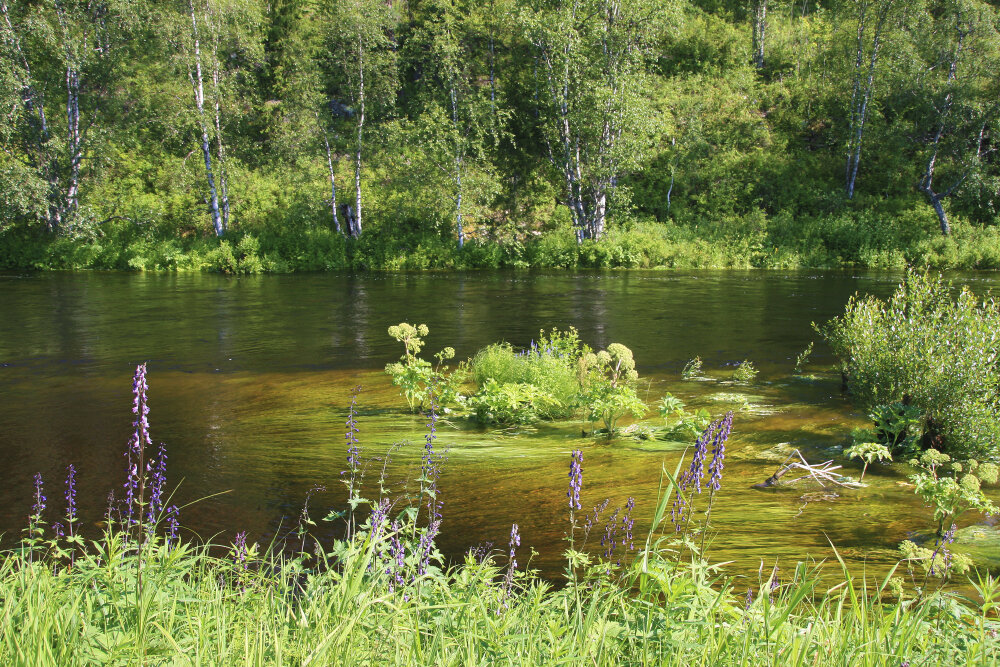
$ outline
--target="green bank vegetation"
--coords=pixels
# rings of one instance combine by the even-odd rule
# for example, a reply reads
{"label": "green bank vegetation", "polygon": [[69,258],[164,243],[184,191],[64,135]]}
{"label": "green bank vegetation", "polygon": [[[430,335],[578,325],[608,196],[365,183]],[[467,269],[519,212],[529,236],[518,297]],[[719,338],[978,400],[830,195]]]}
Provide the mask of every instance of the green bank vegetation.
{"label": "green bank vegetation", "polygon": [[995,4],[981,0],[681,0],[444,2],[440,0],[229,0],[72,2],[4,0],[0,10],[0,267],[204,270],[237,273],[332,270],[530,267],[778,267],[823,266],[999,268],[1000,163],[997,159],[1000,35]]}

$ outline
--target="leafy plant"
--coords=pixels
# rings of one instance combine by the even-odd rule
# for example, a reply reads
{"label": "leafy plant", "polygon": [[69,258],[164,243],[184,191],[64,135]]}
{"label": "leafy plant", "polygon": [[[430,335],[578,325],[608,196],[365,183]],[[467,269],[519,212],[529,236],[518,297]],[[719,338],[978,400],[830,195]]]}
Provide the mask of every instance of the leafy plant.
{"label": "leafy plant", "polygon": [[847,449],[844,453],[850,459],[857,458],[861,458],[863,462],[863,469],[859,480],[863,480],[866,471],[869,464],[875,461],[879,461],[892,460],[891,452],[885,445],[874,442],[860,442]]}
{"label": "leafy plant", "polygon": [[483,423],[518,424],[531,423],[550,413],[552,409],[559,407],[559,401],[551,395],[532,384],[522,383],[499,383],[493,379],[489,379],[480,391],[469,400],[469,405],[474,409],[477,420]]}
{"label": "leafy plant", "polygon": [[695,379],[701,376],[703,363],[699,356],[697,356],[687,362],[682,370],[681,375],[682,379],[689,380]]}
{"label": "leafy plant", "polygon": [[739,383],[747,384],[753,381],[759,372],[749,360],[743,360],[737,367],[733,374],[733,380]]}
{"label": "leafy plant", "polygon": [[991,514],[997,513],[998,509],[986,496],[981,487],[983,482],[996,484],[999,470],[995,464],[970,460],[964,463],[956,462],[946,467],[952,460],[950,456],[934,449],[925,450],[918,458],[910,460],[910,464],[923,470],[909,477],[915,486],[915,493],[933,508],[937,536],[943,535],[944,525],[956,522],[959,516],[970,510]]}
{"label": "leafy plant", "polygon": [[874,297],[850,299],[844,314],[818,329],[839,357],[853,401],[866,411],[875,411],[881,406],[904,403],[921,413],[927,438],[937,441],[935,447],[961,458],[997,458],[1000,454],[1000,383],[1000,311],[992,300],[980,301],[965,288],[955,296],[950,286],[941,279],[911,271],[886,303]]}
{"label": "leafy plant", "polygon": [[878,441],[884,444],[891,452],[908,454],[918,450],[924,429],[924,420],[921,409],[898,402],[887,405],[877,406],[869,416],[875,422],[875,433]]}
{"label": "leafy plant", "polygon": [[811,340],[804,350],[797,355],[795,365],[793,371],[796,374],[801,374],[803,371],[803,367],[807,362],[813,350],[814,344]]}
{"label": "leafy plant", "polygon": [[659,411],[665,422],[665,429],[662,433],[667,437],[682,440],[688,440],[697,438],[711,422],[711,417],[707,410],[701,409],[695,412],[691,412],[685,409],[685,403],[668,392],[661,400],[659,406]]}
{"label": "leafy plant", "polygon": [[584,399],[588,412],[588,417],[591,422],[602,421],[608,439],[612,439],[617,421],[627,413],[639,418],[644,415],[647,407],[637,396],[635,386],[638,377],[632,352],[628,347],[618,343],[611,343],[607,349],[594,353],[588,353],[581,358],[580,366],[584,389]]}
{"label": "leafy plant", "polygon": [[389,335],[404,345],[404,353],[398,361],[386,365],[385,372],[391,376],[393,384],[401,388],[401,392],[406,399],[411,412],[422,409],[432,390],[439,406],[461,403],[464,399],[459,390],[466,375],[465,365],[460,363],[454,371],[449,373],[449,367],[443,363],[455,357],[455,350],[448,346],[433,356],[438,361],[434,365],[418,356],[424,345],[423,337],[430,333],[428,328],[424,323],[416,326],[403,322],[388,328]]}

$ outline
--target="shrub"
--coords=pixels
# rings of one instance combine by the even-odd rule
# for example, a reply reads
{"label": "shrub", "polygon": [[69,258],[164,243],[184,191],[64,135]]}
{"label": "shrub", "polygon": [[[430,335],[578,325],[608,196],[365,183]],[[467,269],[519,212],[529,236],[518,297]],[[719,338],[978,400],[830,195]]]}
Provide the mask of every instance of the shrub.
{"label": "shrub", "polygon": [[1000,371],[997,354],[1000,341],[1000,312],[992,299],[981,302],[965,288],[953,297],[951,287],[939,277],[910,273],[887,303],[874,297],[850,299],[843,314],[818,329],[839,357],[852,398],[863,409],[876,415],[880,407],[897,403],[920,410],[924,445],[933,444],[961,458],[1000,456],[1000,425],[996,418],[1000,405]]}

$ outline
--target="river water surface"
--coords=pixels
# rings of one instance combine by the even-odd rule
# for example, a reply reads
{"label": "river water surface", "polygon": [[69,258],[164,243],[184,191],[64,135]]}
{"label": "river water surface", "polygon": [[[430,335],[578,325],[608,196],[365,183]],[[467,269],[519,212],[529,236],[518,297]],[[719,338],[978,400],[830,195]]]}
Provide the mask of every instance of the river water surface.
{"label": "river water surface", "polygon": [[[403,351],[385,332],[401,320],[430,326],[425,356],[449,344],[464,359],[486,344],[502,340],[524,347],[543,329],[574,326],[593,348],[619,341],[633,350],[650,405],[667,391],[716,415],[738,406],[722,490],[714,505],[709,554],[711,561],[731,561],[733,573],[755,573],[762,562],[791,569],[798,560],[831,558],[831,540],[850,563],[882,571],[892,563],[897,542],[929,526],[930,513],[905,485],[906,468],[871,466],[865,490],[823,494],[809,488],[769,493],[750,489],[773,473],[791,448],[800,448],[813,462],[835,457],[854,427],[866,423],[843,396],[832,356],[809,325],[839,314],[853,293],[889,296],[901,277],[898,273],[632,272],[622,273],[505,273],[275,276],[234,278],[211,275],[48,274],[0,276],[0,529],[0,549],[14,546],[31,510],[31,476],[40,471],[49,486],[50,521],[56,519],[67,464],[80,469],[80,504],[86,526],[97,526],[111,491],[122,488],[125,448],[131,429],[131,379],[136,363],[148,362],[151,435],[168,446],[170,483],[180,482],[175,499],[180,505],[218,494],[182,509],[182,524],[202,537],[228,541],[240,529],[262,542],[293,526],[310,489],[324,485],[309,500],[314,519],[343,504],[344,422],[351,387],[361,383],[359,432],[366,455],[377,456],[403,440],[388,470],[392,483],[409,478],[422,450],[425,418],[405,414],[405,403],[381,369]],[[654,507],[662,464],[672,471],[683,452],[662,443],[621,439],[611,442],[583,436],[581,421],[508,429],[484,429],[452,416],[440,425],[438,445],[450,450],[441,483],[445,505],[441,547],[451,557],[485,541],[504,546],[513,521],[519,524],[524,546],[538,551],[531,564],[549,575],[559,571],[567,523],[566,488],[570,451],[579,447],[585,454],[583,503],[588,508],[610,497],[611,507],[636,498],[637,533],[643,536]],[[761,373],[750,387],[729,384],[735,362],[750,358]],[[968,274],[952,277],[985,295],[1000,285],[992,275]],[[695,354],[703,358],[707,381],[681,381],[680,370]],[[811,341],[818,343],[803,376],[792,374],[795,357]],[[368,478],[377,478],[380,464],[372,462]],[[662,423],[652,409],[646,423]]]}

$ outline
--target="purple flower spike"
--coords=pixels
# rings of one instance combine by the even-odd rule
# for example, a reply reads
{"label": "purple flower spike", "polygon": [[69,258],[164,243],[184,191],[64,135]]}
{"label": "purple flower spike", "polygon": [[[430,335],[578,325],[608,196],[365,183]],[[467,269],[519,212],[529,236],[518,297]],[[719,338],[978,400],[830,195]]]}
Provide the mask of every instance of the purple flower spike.
{"label": "purple flower spike", "polygon": [[66,491],[65,498],[67,502],[67,517],[69,525],[70,534],[73,534],[72,524],[76,521],[76,488],[75,483],[76,469],[71,463],[67,469],[68,475],[66,481]]}
{"label": "purple flower spike", "polygon": [[361,385],[358,385],[353,388],[346,426],[346,431],[345,436],[348,446],[348,453],[347,460],[349,469],[353,475],[358,469],[360,465],[360,452],[358,435],[359,431],[357,424],[357,399],[361,389]]}
{"label": "purple flower spike", "polygon": [[34,476],[34,485],[35,489],[34,496],[34,502],[32,510],[32,519],[36,521],[40,518],[46,507],[46,497],[43,493],[43,481],[41,473],[36,473]]}
{"label": "purple flower spike", "polygon": [[580,494],[582,487],[583,470],[582,466],[583,460],[583,452],[580,450],[573,450],[569,476],[570,481],[567,496],[569,499],[569,506],[571,513],[575,510],[583,509],[580,500]]}
{"label": "purple flower spike", "polygon": [[722,472],[724,468],[725,446],[732,429],[733,412],[729,411],[721,421],[713,437],[712,455],[713,455],[712,461],[709,467],[710,479],[710,484],[713,490],[717,491],[721,489],[721,484]]}
{"label": "purple flower spike", "polygon": [[156,461],[151,460],[147,465],[147,472],[151,472],[151,485],[150,498],[147,516],[151,532],[158,518],[163,505],[163,494],[166,478],[166,465],[167,457],[165,444],[160,442]]}
{"label": "purple flower spike", "polygon": [[128,475],[125,485],[125,493],[126,515],[130,525],[134,523],[135,505],[139,502],[136,497],[140,484],[140,477],[146,472],[139,469],[146,446],[152,444],[149,433],[147,393],[148,387],[146,376],[146,363],[137,366],[133,382],[133,406],[132,411],[135,416],[133,424],[134,431],[126,455],[128,463],[127,467]]}
{"label": "purple flower spike", "polygon": [[179,509],[176,505],[172,505],[166,509],[166,518],[168,529],[167,538],[166,542],[168,547],[172,544],[176,542],[178,536],[179,520],[178,522]]}
{"label": "purple flower spike", "polygon": [[516,556],[516,549],[521,543],[521,539],[519,533],[518,525],[515,522],[512,527],[509,544],[509,560],[511,569],[516,569],[517,565]]}

